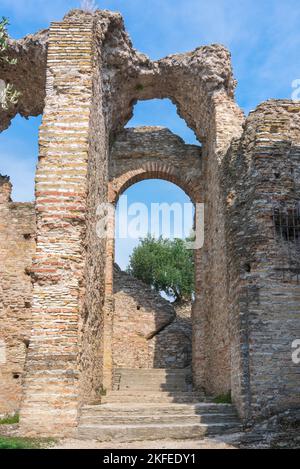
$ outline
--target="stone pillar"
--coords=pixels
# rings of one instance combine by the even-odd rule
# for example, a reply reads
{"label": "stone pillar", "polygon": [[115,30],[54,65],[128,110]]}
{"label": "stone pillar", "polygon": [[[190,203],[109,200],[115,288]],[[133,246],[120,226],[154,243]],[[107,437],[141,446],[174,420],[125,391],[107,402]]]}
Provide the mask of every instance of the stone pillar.
{"label": "stone pillar", "polygon": [[38,234],[36,255],[32,272],[34,282],[33,305],[33,324],[28,355],[23,404],[21,410],[21,427],[25,435],[67,435],[76,426],[79,402],[79,327],[83,289],[85,254],[83,242],[86,229],[87,185],[90,126],[93,95],[94,54],[93,47],[93,16],[86,16],[83,20],[69,19],[63,22],[52,24],[50,30],[47,68],[46,105],[39,137],[40,154],[36,180],[36,203]]}

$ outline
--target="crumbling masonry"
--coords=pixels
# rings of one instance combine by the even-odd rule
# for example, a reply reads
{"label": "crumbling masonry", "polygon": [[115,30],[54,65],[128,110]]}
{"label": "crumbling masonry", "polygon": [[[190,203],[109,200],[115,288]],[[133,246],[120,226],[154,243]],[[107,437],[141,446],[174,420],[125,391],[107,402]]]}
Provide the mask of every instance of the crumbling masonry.
{"label": "crumbling masonry", "polygon": [[[231,391],[233,401],[243,421],[250,421],[300,406],[299,366],[292,361],[292,341],[300,338],[299,217],[295,216],[300,199],[300,104],[286,100],[270,100],[258,106],[246,119],[234,100],[235,86],[229,52],[221,45],[203,46],[189,53],[173,55],[155,62],[133,49],[119,14],[104,10],[92,14],[74,10],[47,30],[19,41],[10,41],[9,56],[19,58],[16,66],[1,65],[0,78],[15,85],[22,94],[18,104],[8,111],[0,111],[0,128],[5,131],[14,115],[31,116],[44,114],[39,137],[39,160],[36,177],[36,200],[34,205],[10,202],[10,181],[2,176],[0,183],[0,352],[0,413],[12,413],[20,408],[22,431],[27,434],[69,435],[76,429],[82,405],[95,399],[102,389],[111,388],[114,359],[118,354],[114,331],[114,242],[97,237],[98,205],[104,202],[116,203],[121,193],[134,182],[149,178],[160,178],[172,181],[184,189],[193,201],[205,203],[205,242],[203,248],[195,252],[196,297],[192,314],[193,343],[192,350],[193,385],[212,396]],[[171,98],[181,116],[197,135],[202,148],[187,145],[164,128],[124,129],[137,100]]]}

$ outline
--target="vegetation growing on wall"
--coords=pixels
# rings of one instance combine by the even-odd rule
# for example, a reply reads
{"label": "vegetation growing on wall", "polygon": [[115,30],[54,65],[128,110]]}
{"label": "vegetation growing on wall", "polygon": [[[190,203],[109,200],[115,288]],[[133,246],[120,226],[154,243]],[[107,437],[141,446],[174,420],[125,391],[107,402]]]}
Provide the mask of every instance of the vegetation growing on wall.
{"label": "vegetation growing on wall", "polygon": [[[6,111],[11,105],[17,104],[20,94],[14,87],[11,83],[6,83],[2,80],[0,80],[0,107]],[[7,19],[3,17],[0,21],[0,64],[4,62],[8,63],[10,65],[16,65],[17,61],[16,59],[10,59],[7,54],[8,48],[8,36],[7,27],[9,23]]]}

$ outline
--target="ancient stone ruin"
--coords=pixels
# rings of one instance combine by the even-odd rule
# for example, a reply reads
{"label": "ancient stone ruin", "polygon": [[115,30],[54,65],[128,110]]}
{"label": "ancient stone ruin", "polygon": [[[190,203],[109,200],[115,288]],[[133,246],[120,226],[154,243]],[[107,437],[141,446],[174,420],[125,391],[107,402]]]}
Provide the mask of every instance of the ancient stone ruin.
{"label": "ancient stone ruin", "polygon": [[114,306],[113,331],[113,342],[112,347],[114,368],[122,368],[133,369],[137,368],[148,369],[154,368],[167,369],[181,369],[191,366],[192,352],[192,342],[191,306],[188,302],[173,305],[141,282],[135,279],[115,266],[114,277]]}
{"label": "ancient stone ruin", "polygon": [[[299,364],[292,361],[292,342],[300,337],[300,212],[300,104],[289,100],[271,100],[260,104],[246,119],[234,100],[235,83],[229,52],[222,46],[214,44],[154,61],[134,49],[119,14],[107,11],[91,13],[73,10],[62,21],[52,23],[49,29],[18,41],[10,40],[9,55],[18,59],[17,66],[1,65],[0,78],[15,85],[21,94],[18,104],[0,113],[0,127],[3,132],[17,113],[25,117],[44,114],[39,136],[39,159],[36,177],[36,199],[34,204],[12,202],[10,178],[0,177],[0,415],[20,411],[22,433],[29,435],[68,435],[76,433],[78,426],[84,437],[92,434],[84,419],[94,418],[100,402],[129,402],[130,396],[126,390],[132,385],[144,406],[155,405],[155,397],[150,403],[142,392],[137,369],[154,387],[166,382],[165,402],[179,405],[184,402],[200,406],[203,400],[214,413],[213,398],[231,391],[232,403],[241,423],[249,425],[284,412],[295,415],[300,406]],[[196,298],[193,304],[191,324],[183,326],[172,307],[166,304],[155,314],[158,299],[144,294],[144,302],[133,283],[128,291],[128,278],[114,266],[114,240],[97,236],[98,206],[106,201],[116,204],[121,193],[137,181],[159,178],[174,182],[188,194],[193,202],[205,204],[204,247],[195,251]],[[194,131],[202,147],[187,145],[164,127],[125,129],[136,101],[168,97],[176,106],[179,114]],[[194,434],[196,426],[186,423],[184,436]],[[115,433],[105,428],[107,440]],[[139,438],[137,425],[133,436]],[[134,325],[133,313],[139,318]]]}

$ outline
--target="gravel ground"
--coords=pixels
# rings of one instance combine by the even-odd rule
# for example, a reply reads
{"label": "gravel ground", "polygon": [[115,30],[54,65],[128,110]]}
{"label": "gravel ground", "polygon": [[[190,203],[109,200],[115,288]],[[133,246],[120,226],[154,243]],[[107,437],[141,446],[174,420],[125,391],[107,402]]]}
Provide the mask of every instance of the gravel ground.
{"label": "gravel ground", "polygon": [[236,449],[237,447],[234,443],[229,441],[230,437],[224,442],[224,438],[220,439],[214,438],[206,438],[198,441],[192,440],[170,440],[148,441],[142,441],[127,443],[107,442],[103,443],[93,440],[84,440],[68,439],[62,440],[56,445],[51,448],[54,449]]}
{"label": "gravel ground", "polygon": [[0,425],[0,437],[10,437],[19,436],[19,428],[18,424],[13,424],[11,425]]}
{"label": "gravel ground", "polygon": [[[63,439],[59,441],[53,446],[51,445],[50,449],[131,449],[237,449],[240,435],[236,434],[230,435],[231,434],[220,437],[206,438],[199,440],[169,440],[141,441],[120,443],[116,442],[107,442],[103,443],[95,440]],[[0,437],[9,437],[22,436],[19,431],[18,425],[0,425]]]}

